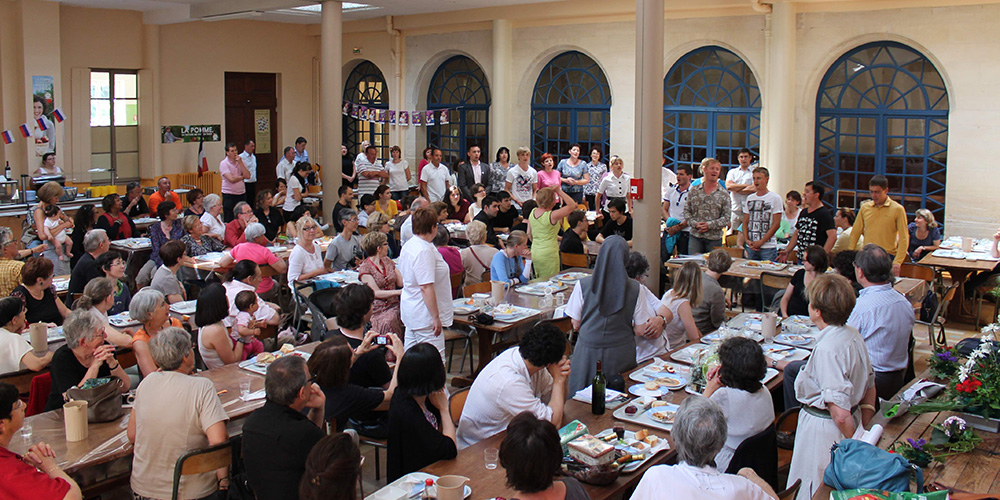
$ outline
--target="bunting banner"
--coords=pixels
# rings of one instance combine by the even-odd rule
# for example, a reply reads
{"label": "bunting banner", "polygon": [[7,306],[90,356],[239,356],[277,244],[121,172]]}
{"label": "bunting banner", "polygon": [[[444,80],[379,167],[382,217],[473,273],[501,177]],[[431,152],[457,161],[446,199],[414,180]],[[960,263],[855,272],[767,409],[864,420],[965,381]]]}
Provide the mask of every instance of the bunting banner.
{"label": "bunting banner", "polygon": [[15,142],[14,136],[10,130],[4,130],[2,133],[2,138],[5,145],[8,145],[14,142]]}
{"label": "bunting banner", "polygon": [[58,108],[53,111],[52,116],[53,114],[53,119],[58,123],[62,123],[65,119],[65,115],[61,110],[61,108]]}
{"label": "bunting banner", "polygon": [[403,127],[422,126],[447,125],[451,123],[451,112],[464,108],[460,106],[445,109],[427,110],[398,110],[370,107],[344,100],[342,107],[342,114],[351,118],[372,123]]}

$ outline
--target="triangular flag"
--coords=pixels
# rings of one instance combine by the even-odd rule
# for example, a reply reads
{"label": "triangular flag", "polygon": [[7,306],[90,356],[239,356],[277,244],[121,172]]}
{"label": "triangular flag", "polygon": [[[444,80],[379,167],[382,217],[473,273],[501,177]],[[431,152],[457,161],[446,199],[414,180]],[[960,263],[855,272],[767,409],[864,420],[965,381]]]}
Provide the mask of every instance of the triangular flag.
{"label": "triangular flag", "polygon": [[203,139],[199,141],[199,148],[197,166],[198,176],[202,177],[205,172],[208,172],[209,169],[206,155],[203,148]]}

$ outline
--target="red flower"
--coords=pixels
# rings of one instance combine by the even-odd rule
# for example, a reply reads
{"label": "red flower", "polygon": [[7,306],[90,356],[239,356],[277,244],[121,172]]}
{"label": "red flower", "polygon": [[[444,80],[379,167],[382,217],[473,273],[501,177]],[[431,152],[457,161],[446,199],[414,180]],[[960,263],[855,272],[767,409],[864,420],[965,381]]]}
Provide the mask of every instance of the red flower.
{"label": "red flower", "polygon": [[983,384],[979,381],[973,378],[970,378],[963,382],[956,385],[956,391],[963,392],[972,393]]}

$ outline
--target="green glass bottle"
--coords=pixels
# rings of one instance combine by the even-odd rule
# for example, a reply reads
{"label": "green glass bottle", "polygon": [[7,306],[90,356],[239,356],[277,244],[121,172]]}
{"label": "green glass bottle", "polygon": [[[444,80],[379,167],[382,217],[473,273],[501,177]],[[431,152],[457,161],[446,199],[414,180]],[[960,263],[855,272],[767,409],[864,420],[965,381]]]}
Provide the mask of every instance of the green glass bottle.
{"label": "green glass bottle", "polygon": [[596,415],[602,415],[605,411],[605,392],[607,380],[602,371],[602,361],[598,359],[596,373],[592,381],[592,413]]}

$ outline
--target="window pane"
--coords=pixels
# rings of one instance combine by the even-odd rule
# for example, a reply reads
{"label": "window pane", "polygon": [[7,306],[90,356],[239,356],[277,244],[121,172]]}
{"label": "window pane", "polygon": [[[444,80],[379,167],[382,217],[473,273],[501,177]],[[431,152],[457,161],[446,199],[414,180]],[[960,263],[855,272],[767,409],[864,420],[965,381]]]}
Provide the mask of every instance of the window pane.
{"label": "window pane", "polygon": [[109,153],[111,149],[110,127],[104,126],[106,127],[91,127],[91,153]]}
{"label": "window pane", "polygon": [[106,72],[91,72],[91,98],[110,98],[110,74]]}
{"label": "window pane", "polygon": [[117,178],[139,178],[138,157],[138,153],[134,152],[129,153],[118,153],[116,156],[116,162]]}
{"label": "window pane", "polygon": [[91,127],[111,126],[111,101],[106,99],[91,99],[91,116],[90,123]]}
{"label": "window pane", "polygon": [[137,74],[114,74],[114,93],[116,99],[127,98],[137,98]]}
{"label": "window pane", "polygon": [[[111,154],[107,153],[103,153],[99,154],[91,154],[91,162],[90,169],[96,169],[109,170],[111,167]],[[107,174],[103,174],[102,172],[91,172],[91,177],[92,179],[99,176],[103,176],[107,177]]]}
{"label": "window pane", "polygon": [[114,124],[117,126],[134,125],[138,125],[138,101],[134,99],[116,99],[114,102]]}
{"label": "window pane", "polygon": [[138,150],[137,141],[137,126],[119,127],[114,127],[115,133],[115,148],[117,152],[125,152],[136,151]]}

